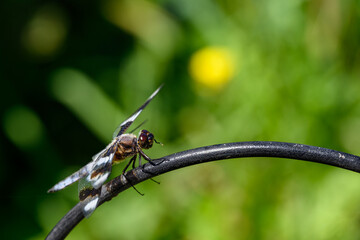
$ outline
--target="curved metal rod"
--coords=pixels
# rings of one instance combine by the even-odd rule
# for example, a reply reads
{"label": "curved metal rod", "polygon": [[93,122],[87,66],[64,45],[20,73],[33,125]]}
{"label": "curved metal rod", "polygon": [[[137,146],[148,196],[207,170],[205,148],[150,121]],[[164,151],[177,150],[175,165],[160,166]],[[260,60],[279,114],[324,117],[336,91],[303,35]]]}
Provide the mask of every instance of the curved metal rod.
{"label": "curved metal rod", "polygon": [[[234,158],[255,157],[272,157],[302,160],[330,165],[346,169],[360,173],[360,157],[353,155],[329,149],[300,144],[280,142],[262,141],[255,142],[242,142],[228,143],[202,147],[172,154],[152,161],[153,164],[148,163],[125,173],[126,177],[122,175],[115,178],[103,186],[101,190],[101,196],[99,202],[99,206],[106,201],[109,201],[118,194],[130,187],[155,176],[181,168],[197,164],[218,160]],[[74,227],[84,218],[82,212],[82,207],[79,202],[75,207],[68,212],[56,225],[48,235],[46,239],[64,239]]]}

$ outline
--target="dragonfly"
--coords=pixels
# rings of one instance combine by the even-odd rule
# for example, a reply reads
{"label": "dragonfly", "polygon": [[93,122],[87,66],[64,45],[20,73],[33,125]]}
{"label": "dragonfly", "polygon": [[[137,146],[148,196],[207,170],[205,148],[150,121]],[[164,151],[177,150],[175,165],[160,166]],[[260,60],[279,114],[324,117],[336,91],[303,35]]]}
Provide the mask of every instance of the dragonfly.
{"label": "dragonfly", "polygon": [[125,133],[126,131],[149,103],[158,93],[161,89],[163,85],[162,85],[151,94],[151,95],[132,115],[120,124],[113,134],[113,140],[101,151],[92,157],[92,161],[74,173],[58,183],[48,190],[48,193],[55,192],[61,190],[79,180],[79,198],[83,205],[83,213],[85,217],[89,217],[93,213],[97,206],[101,191],[101,187],[108,178],[112,170],[112,166],[121,162],[130,157],[132,157],[124,169],[122,174],[124,174],[132,162],[134,169],[137,156],[139,156],[139,167],[141,164],[141,157],[142,157],[151,163],[151,159],[142,150],[152,148],[154,142],[159,143],[155,139],[153,134],[146,130],[141,130],[138,137],[132,133]]}

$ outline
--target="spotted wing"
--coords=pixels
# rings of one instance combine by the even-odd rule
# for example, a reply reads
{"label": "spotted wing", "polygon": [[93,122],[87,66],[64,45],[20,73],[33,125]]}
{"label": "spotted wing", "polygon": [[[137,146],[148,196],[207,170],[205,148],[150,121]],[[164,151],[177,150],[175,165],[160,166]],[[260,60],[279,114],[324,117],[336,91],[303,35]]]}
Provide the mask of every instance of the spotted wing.
{"label": "spotted wing", "polygon": [[82,211],[85,217],[87,218],[93,213],[96,208],[98,204],[99,198],[101,194],[101,188],[96,189],[92,187],[91,183],[84,178],[81,178],[79,182],[78,188],[79,192],[79,197],[80,201],[83,205],[82,207]]}
{"label": "spotted wing", "polygon": [[89,172],[87,176],[80,180],[79,185],[79,198],[83,205],[83,212],[85,217],[89,217],[95,209],[96,209],[101,192],[101,187],[110,175],[112,166],[112,161],[114,157],[116,150],[117,146],[117,142],[113,141],[109,146],[99,153],[93,157],[94,161],[92,168]]}
{"label": "spotted wing", "polygon": [[82,178],[83,178],[88,175],[92,168],[93,168],[94,162],[92,161],[85,166],[83,167],[79,170],[66,178],[55,185],[50,189],[49,188],[48,193],[58,191],[68,186]]}
{"label": "spotted wing", "polygon": [[142,111],[157,94],[161,89],[163,86],[162,84],[159,88],[154,91],[150,97],[146,100],[144,104],[137,109],[130,117],[120,124],[118,128],[115,131],[113,135],[113,138],[119,136],[125,132],[135,120],[139,115]]}
{"label": "spotted wing", "polygon": [[86,180],[91,183],[92,186],[97,189],[98,188],[102,186],[103,184],[107,179],[111,172],[112,162],[115,152],[116,148],[113,152],[107,153],[102,156],[99,156],[99,157],[95,162],[92,169],[88,175],[87,174]]}

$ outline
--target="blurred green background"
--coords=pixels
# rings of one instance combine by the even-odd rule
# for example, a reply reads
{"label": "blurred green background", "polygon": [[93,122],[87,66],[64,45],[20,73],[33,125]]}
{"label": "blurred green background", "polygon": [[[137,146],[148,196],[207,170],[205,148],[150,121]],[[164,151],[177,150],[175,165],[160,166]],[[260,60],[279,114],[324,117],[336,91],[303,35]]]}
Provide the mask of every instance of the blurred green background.
{"label": "blurred green background", "polygon": [[[324,147],[360,155],[360,1],[320,0],[311,1],[293,0],[246,0],[242,1],[218,0],[171,0],[151,1],[141,0],[73,1],[16,1],[4,0],[0,2],[1,30],[0,96],[1,100],[0,174],[2,211],[1,232],[4,239],[43,239],[62,216],[78,202],[76,184],[54,194],[45,193],[51,186],[90,161],[92,156],[106,146],[118,124],[132,113],[162,82],[166,85],[141,115],[137,123],[148,119],[145,128],[151,131],[164,146],[157,145],[146,153],[153,158],[196,147],[226,142],[263,140],[292,142]],[[131,189],[101,206],[90,218],[83,221],[69,234],[69,239],[360,239],[360,174],[319,164],[279,159],[253,158],[214,162],[179,170],[156,178],[162,185],[147,181],[136,187],[146,195],[142,197]],[[122,165],[114,167],[112,177],[121,174]]]}

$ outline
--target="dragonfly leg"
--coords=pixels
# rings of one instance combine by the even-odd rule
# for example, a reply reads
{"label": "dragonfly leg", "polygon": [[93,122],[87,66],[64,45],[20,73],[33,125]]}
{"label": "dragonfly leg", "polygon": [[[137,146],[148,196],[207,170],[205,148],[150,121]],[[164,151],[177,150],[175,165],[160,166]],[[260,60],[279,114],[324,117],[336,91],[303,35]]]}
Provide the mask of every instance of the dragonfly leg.
{"label": "dragonfly leg", "polygon": [[141,166],[141,154],[139,154],[139,166]]}
{"label": "dragonfly leg", "polygon": [[[132,162],[135,162],[136,158],[136,154],[135,156],[131,158],[127,165],[125,167],[123,171],[123,175],[124,174]],[[133,166],[134,168],[134,165]]]}
{"label": "dragonfly leg", "polygon": [[132,161],[132,169],[134,169],[135,168],[136,160],[137,155],[136,154],[133,158],[132,157],[130,161]]}
{"label": "dragonfly leg", "polygon": [[139,195],[144,196],[144,194],[140,192],[140,191],[136,189],[134,185],[131,183],[130,179],[127,178],[125,174],[123,174],[123,175],[127,181],[131,186]]}
{"label": "dragonfly leg", "polygon": [[145,160],[147,160],[151,165],[156,166],[162,163],[164,161],[162,161],[159,163],[154,163],[151,159],[151,158],[146,155],[141,149],[140,146],[138,149],[139,155],[143,156]]}
{"label": "dragonfly leg", "polygon": [[137,190],[132,184],[130,180],[130,179],[127,178],[125,173],[128,168],[133,161],[133,167],[134,169],[134,164],[136,160],[137,155],[133,156],[135,157],[132,157],[126,166],[123,171],[123,175],[127,181],[136,192],[142,196],[144,196],[144,194]]}
{"label": "dragonfly leg", "polygon": [[157,166],[161,164],[165,161],[165,159],[157,163],[154,163],[151,158],[146,155],[141,149],[142,148],[138,148],[139,155],[143,156],[145,159],[146,160],[152,165],[155,166]]}
{"label": "dragonfly leg", "polygon": [[[141,157],[142,155],[145,159],[146,160],[152,165],[154,166],[159,165],[154,163],[153,163],[151,159],[139,148],[139,166],[143,166],[142,167],[143,172],[151,174],[153,173],[146,171],[145,172],[144,165],[141,165]],[[149,179],[158,184],[159,184],[161,183],[151,178]]]}

